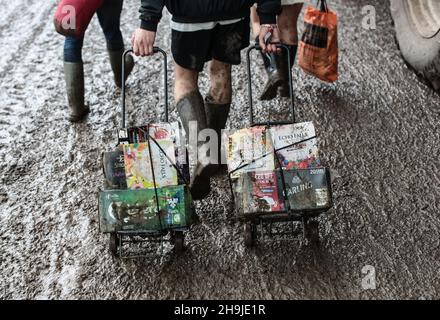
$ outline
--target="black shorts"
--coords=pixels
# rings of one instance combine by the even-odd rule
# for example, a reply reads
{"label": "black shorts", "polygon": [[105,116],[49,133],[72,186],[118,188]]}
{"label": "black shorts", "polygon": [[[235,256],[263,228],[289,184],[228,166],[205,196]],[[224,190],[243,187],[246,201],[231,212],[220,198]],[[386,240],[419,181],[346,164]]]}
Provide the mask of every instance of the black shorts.
{"label": "black shorts", "polygon": [[223,25],[217,24],[213,29],[184,32],[180,31],[172,30],[172,52],[175,62],[180,66],[187,69],[202,71],[206,62],[215,59],[225,63],[236,65],[241,64],[241,50],[249,46],[250,27],[249,18],[245,18],[237,23]]}

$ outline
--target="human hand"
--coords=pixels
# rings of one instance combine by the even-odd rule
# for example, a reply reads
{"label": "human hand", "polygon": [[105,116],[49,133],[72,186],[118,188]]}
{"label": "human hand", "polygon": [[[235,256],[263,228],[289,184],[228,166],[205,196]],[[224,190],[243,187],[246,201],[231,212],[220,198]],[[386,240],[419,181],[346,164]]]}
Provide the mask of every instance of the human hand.
{"label": "human hand", "polygon": [[261,48],[263,53],[275,53],[280,52],[280,49],[276,47],[278,46],[276,45],[280,43],[280,38],[279,31],[277,25],[261,25],[260,29],[259,40],[259,44]]}
{"label": "human hand", "polygon": [[137,56],[149,56],[154,54],[153,48],[155,41],[156,36],[156,32],[146,30],[139,28],[134,33],[131,39],[133,49],[133,53]]}

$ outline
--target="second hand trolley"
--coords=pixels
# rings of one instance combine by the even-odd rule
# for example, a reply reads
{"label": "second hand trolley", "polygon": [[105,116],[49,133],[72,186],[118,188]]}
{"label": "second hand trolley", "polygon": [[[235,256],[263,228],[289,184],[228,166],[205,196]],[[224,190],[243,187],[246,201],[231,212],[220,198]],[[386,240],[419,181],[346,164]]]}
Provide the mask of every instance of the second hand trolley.
{"label": "second hand trolley", "polygon": [[[327,189],[327,201],[319,207],[309,207],[294,208],[289,200],[286,179],[286,172],[282,167],[279,152],[316,138],[316,136],[306,139],[279,149],[275,148],[257,159],[253,159],[251,162],[242,164],[237,168],[229,173],[229,182],[234,204],[236,203],[236,198],[239,196],[234,189],[234,182],[232,175],[238,171],[270,155],[274,155],[275,160],[278,164],[278,168],[274,171],[277,178],[275,182],[280,180],[282,186],[280,196],[284,203],[283,210],[275,212],[247,212],[244,210],[237,212],[235,219],[244,223],[244,236],[245,246],[249,248],[254,246],[258,238],[260,226],[260,233],[264,235],[267,234],[271,237],[275,236],[290,235],[297,236],[302,234],[305,239],[313,246],[319,245],[319,224],[316,218],[320,215],[329,211],[333,206],[330,172],[329,168],[321,167],[314,169],[296,170],[297,172],[315,170],[320,170],[321,175],[323,182]],[[292,75],[289,71],[290,107],[291,119],[287,121],[256,123],[254,120],[254,114],[251,77],[252,77],[250,55],[253,50],[262,50],[258,45],[253,45],[247,51],[247,74],[250,111],[250,117],[251,127],[264,126],[268,128],[275,126],[296,124],[292,79]],[[291,223],[291,228],[289,232],[273,232],[273,225],[277,223],[287,223]],[[285,50],[289,53],[289,48],[285,45],[279,43],[278,48]],[[290,54],[287,54],[288,60],[288,70],[291,70],[292,61],[290,61]],[[299,229],[294,229],[294,223],[300,223],[303,227]]]}
{"label": "second hand trolley", "polygon": [[[151,242],[160,244],[162,251],[164,242],[167,238],[173,244],[176,252],[181,252],[184,248],[184,235],[189,229],[193,221],[195,210],[193,206],[188,186],[188,179],[182,171],[170,158],[157,140],[150,135],[150,125],[146,125],[143,133],[145,141],[148,145],[147,153],[149,157],[149,169],[152,175],[153,188],[140,190],[112,190],[112,187],[106,186],[105,190],[100,194],[99,206],[100,218],[100,228],[102,232],[109,233],[109,247],[112,254],[121,258],[128,258],[123,253],[123,244]],[[162,161],[167,161],[174,167],[179,177],[185,184],[180,186],[159,188],[157,184],[157,177],[158,173],[153,163],[152,147],[162,154]],[[126,97],[125,74],[125,59],[127,55],[132,53],[132,50],[128,50],[123,54],[122,85],[122,94],[121,127],[120,132],[127,132],[126,119],[126,108],[125,103]],[[168,87],[167,64],[167,54],[160,48],[154,46],[154,52],[162,54],[164,62],[165,125],[169,122],[168,113]],[[177,210],[172,213],[178,215],[178,219],[166,220],[167,210],[171,208]],[[179,192],[177,196],[169,190],[174,187]],[[106,224],[111,219],[113,224],[109,229]],[[122,145],[119,138],[118,146]],[[126,220],[132,222],[127,224]]]}

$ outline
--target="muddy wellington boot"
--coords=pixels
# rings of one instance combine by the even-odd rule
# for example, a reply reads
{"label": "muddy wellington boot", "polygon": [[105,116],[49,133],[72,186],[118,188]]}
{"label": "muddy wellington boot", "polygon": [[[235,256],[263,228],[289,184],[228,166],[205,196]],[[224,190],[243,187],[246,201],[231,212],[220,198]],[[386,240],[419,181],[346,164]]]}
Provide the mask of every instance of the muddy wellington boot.
{"label": "muddy wellington boot", "polygon": [[231,103],[225,104],[220,104],[214,103],[212,98],[208,95],[205,99],[205,108],[207,123],[208,128],[215,130],[217,134],[218,140],[218,160],[217,164],[211,164],[209,167],[209,171],[211,175],[217,174],[226,167],[223,164],[225,163],[222,158],[222,140],[221,131],[225,128],[228,118],[230,110]]}
{"label": "muddy wellington boot", "polygon": [[70,113],[69,120],[72,122],[78,122],[84,119],[85,117],[90,111],[89,107],[85,105],[84,100],[84,74],[83,63],[78,63],[64,62],[64,68],[66,87],[67,94],[69,107],[71,111]]}
{"label": "muddy wellington boot", "polygon": [[292,69],[294,65],[298,47],[297,45],[289,45],[290,53],[291,68],[289,70],[286,51],[284,49],[283,52],[279,55],[281,55],[280,60],[280,67],[283,77],[283,82],[279,90],[280,96],[283,97],[290,97],[289,80],[289,72],[292,72]]}
{"label": "muddy wellington boot", "polygon": [[[192,133],[199,135],[199,132],[207,128],[206,116],[203,98],[199,92],[195,90],[195,92],[190,93],[177,102],[176,107],[188,139],[190,136],[189,122],[193,121],[197,121],[197,131]],[[200,157],[206,156],[198,152],[198,161],[194,169],[192,170],[191,175],[190,187],[192,196],[194,200],[201,200],[207,197],[211,190],[210,185],[210,179],[209,164],[203,165],[200,160]],[[203,142],[197,142],[197,147],[199,152],[204,144]]]}
{"label": "muddy wellington boot", "polygon": [[[117,87],[120,88],[122,87],[122,57],[124,52],[123,50],[119,50],[115,51],[108,50],[109,57],[114,76],[114,80]],[[125,81],[131,73],[134,67],[134,60],[131,54],[127,54],[125,60]]]}
{"label": "muddy wellington boot", "polygon": [[[272,100],[277,96],[279,87],[283,84],[283,75],[279,69],[280,60],[279,59],[279,54],[271,53],[263,53],[260,49],[260,51],[267,74],[268,78],[264,88],[260,96],[260,100]],[[258,43],[258,36],[255,41]]]}

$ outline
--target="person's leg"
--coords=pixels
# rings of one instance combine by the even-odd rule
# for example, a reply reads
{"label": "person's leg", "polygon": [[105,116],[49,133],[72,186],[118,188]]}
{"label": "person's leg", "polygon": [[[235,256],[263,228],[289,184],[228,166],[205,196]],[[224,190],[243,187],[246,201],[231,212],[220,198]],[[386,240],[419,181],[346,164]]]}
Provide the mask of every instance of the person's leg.
{"label": "person's leg", "polygon": [[[298,18],[301,12],[303,6],[302,2],[289,5],[283,6],[283,10],[278,19],[278,23],[280,31],[280,36],[282,43],[288,45],[290,50],[290,56],[291,66],[293,67],[295,61],[298,45],[298,32],[297,28]],[[280,95],[283,97],[288,97],[290,93],[288,80],[291,69],[288,68],[287,58],[287,54],[283,51],[280,56],[280,68],[282,71],[283,83],[280,89]]]}
{"label": "person's leg", "polygon": [[199,90],[198,85],[199,72],[197,70],[187,69],[175,63],[175,76],[174,91],[174,95],[175,101],[180,101],[182,98],[191,93]]}
{"label": "person's leg", "polygon": [[[276,97],[279,89],[280,89],[280,95],[284,97],[289,95],[290,93],[287,80],[289,71],[287,67],[287,56],[284,50],[279,54],[267,54],[261,53],[264,64],[268,77],[268,79],[261,95],[260,96],[260,100],[271,100]],[[282,0],[283,9],[281,13],[278,17],[278,24],[282,43],[289,45],[291,59],[292,65],[296,55],[298,39],[297,28],[297,20],[302,8],[302,2],[295,0]],[[251,17],[253,17],[253,27],[254,35],[258,36],[259,26],[257,20],[258,16],[255,9],[251,13]]]}
{"label": "person's leg", "polygon": [[[191,180],[190,187],[192,196],[194,200],[200,200],[206,197],[210,192],[210,176],[207,170],[209,166],[206,162],[206,142],[198,141],[199,133],[203,130],[207,128],[206,117],[203,98],[199,91],[198,83],[199,73],[203,70],[205,63],[208,59],[211,43],[211,30],[185,31],[172,29],[171,38],[171,49],[175,63],[175,78],[174,95],[176,103],[176,108],[189,141],[190,162],[194,165],[191,171]],[[192,25],[187,23],[186,28],[191,29]]]}
{"label": "person's leg", "polygon": [[[277,60],[277,54],[273,53],[264,53],[260,51],[261,56],[263,60],[264,66],[268,76],[267,81],[260,96],[260,100],[271,100],[275,98],[277,94],[278,89],[282,83],[282,78],[281,74],[278,69]],[[255,39],[255,43],[258,44],[259,43],[260,21],[255,4],[251,9],[251,19],[252,23],[253,39]]]}
{"label": "person's leg", "polygon": [[218,149],[210,151],[213,152],[217,151],[217,155],[211,154],[211,158],[216,163],[210,167],[212,174],[216,173],[222,168],[218,164],[225,164],[224,154],[222,154],[221,131],[225,129],[229,114],[232,100],[232,84],[231,73],[232,65],[239,65],[241,62],[241,50],[249,46],[250,24],[249,18],[245,18],[238,22],[232,24],[218,25],[214,28],[213,43],[211,54],[212,59],[209,66],[210,83],[211,85],[209,92],[205,99],[205,110],[207,117],[208,127],[216,131]]}
{"label": "person's leg", "polygon": [[[120,22],[123,5],[123,0],[106,0],[100,8],[98,9],[97,14],[100,24],[105,36],[111,65],[114,75],[115,84],[120,88],[122,85],[122,57],[124,50],[124,43],[122,34],[120,28]],[[125,62],[126,71],[124,75],[126,80],[134,67],[134,62],[131,55],[127,55]]]}
{"label": "person's leg", "polygon": [[65,38],[64,47],[64,62],[75,63],[82,63],[82,57],[83,39],[80,39],[72,37],[67,37]]}
{"label": "person's leg", "polygon": [[281,13],[278,17],[278,23],[280,34],[281,42],[288,45],[298,45],[298,35],[297,26],[298,18],[301,12],[303,5],[302,3],[295,3],[297,4],[283,6],[283,9]]}
{"label": "person's leg", "polygon": [[68,119],[72,122],[77,122],[83,119],[89,111],[89,107],[84,104],[84,72],[82,56],[83,39],[79,39],[71,37],[66,37],[64,45],[64,69],[66,88],[69,107],[71,111]]}
{"label": "person's leg", "polygon": [[222,150],[221,146],[222,138],[221,132],[225,127],[229,115],[232,98],[232,93],[231,64],[222,62],[213,58],[209,65],[210,89],[208,94],[205,99],[205,109],[208,128],[215,130],[217,137],[218,148],[215,150],[211,150],[211,152],[217,152],[217,154],[210,154],[215,163],[211,167],[212,174],[216,174],[221,167],[219,165],[225,162],[222,158]]}
{"label": "person's leg", "polygon": [[210,99],[213,103],[222,104],[230,104],[232,99],[232,90],[231,71],[232,67],[231,64],[222,62],[215,59],[213,59],[209,64],[210,88],[209,93]]}
{"label": "person's leg", "polygon": [[199,129],[198,131],[202,130],[206,128],[206,117],[202,111],[203,109],[199,106],[203,104],[203,99],[199,91],[198,85],[199,71],[185,68],[175,63],[175,73],[174,94],[177,110],[180,116],[181,121],[188,138],[190,134],[190,121],[196,121]]}
{"label": "person's leg", "polygon": [[260,20],[257,12],[256,5],[255,5],[251,7],[251,15],[252,35],[252,39],[257,39],[259,35],[260,31]]}
{"label": "person's leg", "polygon": [[189,147],[190,157],[195,165],[191,173],[191,181],[190,186],[192,195],[194,200],[200,200],[206,197],[210,192],[210,175],[207,169],[209,165],[203,161],[207,160],[204,156],[205,143],[199,140],[199,135],[201,131],[207,128],[207,124],[203,98],[199,91],[198,84],[199,71],[182,67],[176,61],[175,66],[175,82],[174,93],[176,104],[176,108],[187,137]]}
{"label": "person's leg", "polygon": [[123,4],[123,0],[106,0],[101,7],[97,10],[97,14],[99,22],[104,33],[107,43],[107,48],[112,51],[124,50],[124,46],[123,37],[120,28],[120,21]]}

